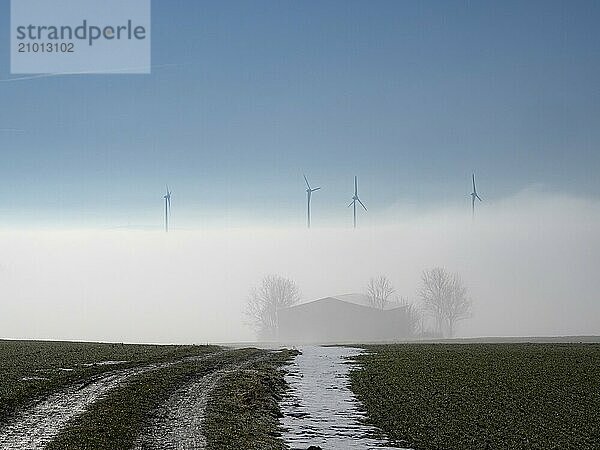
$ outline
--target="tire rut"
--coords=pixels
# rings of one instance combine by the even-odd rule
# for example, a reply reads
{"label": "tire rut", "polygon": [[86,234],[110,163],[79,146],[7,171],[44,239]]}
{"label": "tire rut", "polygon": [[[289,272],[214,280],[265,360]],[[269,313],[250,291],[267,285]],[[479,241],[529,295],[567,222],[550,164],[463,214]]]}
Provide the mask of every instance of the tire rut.
{"label": "tire rut", "polygon": [[189,383],[174,393],[157,411],[150,425],[138,439],[133,450],[202,450],[206,448],[206,437],[203,432],[202,425],[206,409],[211,393],[224,376],[242,370],[255,363],[268,359],[270,355],[261,355],[249,359],[237,365],[233,363],[204,376],[200,379]]}
{"label": "tire rut", "polygon": [[72,385],[52,395],[29,408],[20,412],[9,424],[0,429],[0,449],[5,450],[25,449],[30,450],[41,450],[66,426],[68,422],[86,411],[90,405],[101,399],[110,391],[131,377],[148,372],[165,368],[185,362],[210,358],[223,354],[225,352],[216,352],[211,354],[184,358],[180,360],[115,371]]}

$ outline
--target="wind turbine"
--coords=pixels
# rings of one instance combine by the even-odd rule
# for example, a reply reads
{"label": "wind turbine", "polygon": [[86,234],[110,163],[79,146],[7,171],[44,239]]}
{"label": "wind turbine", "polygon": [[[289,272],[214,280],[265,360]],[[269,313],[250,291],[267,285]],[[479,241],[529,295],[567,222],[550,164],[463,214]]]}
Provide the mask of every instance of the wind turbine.
{"label": "wind turbine", "polygon": [[476,190],[475,177],[473,173],[472,176],[472,180],[473,192],[470,194],[472,198],[472,214],[474,218],[475,204],[475,199],[477,199],[481,202],[482,200],[479,196]]}
{"label": "wind turbine", "polygon": [[348,207],[353,206],[353,218],[354,228],[356,228],[356,202],[360,203],[360,205],[365,209],[363,210],[368,211],[366,207],[359,198],[358,195],[357,182],[357,178],[355,175],[354,180],[354,196],[352,197],[352,201],[348,206]]}
{"label": "wind turbine", "polygon": [[165,231],[168,232],[169,228],[169,220],[171,212],[171,190],[170,192],[167,184],[166,189],[166,195],[164,195],[165,205]]}
{"label": "wind turbine", "polygon": [[311,226],[311,208],[310,210],[311,202],[311,198],[312,192],[314,192],[321,189],[320,187],[315,188],[311,188],[306,176],[304,175],[303,174],[306,183],[307,189],[306,188],[307,196],[307,227],[310,228]]}

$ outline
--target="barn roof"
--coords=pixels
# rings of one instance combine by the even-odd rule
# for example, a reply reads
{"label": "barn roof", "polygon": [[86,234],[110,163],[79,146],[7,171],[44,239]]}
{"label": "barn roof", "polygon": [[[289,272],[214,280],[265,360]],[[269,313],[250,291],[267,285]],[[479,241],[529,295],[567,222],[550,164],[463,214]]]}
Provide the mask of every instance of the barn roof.
{"label": "barn roof", "polygon": [[[370,300],[367,295],[359,293],[351,293],[347,294],[343,294],[334,296],[326,297],[319,299],[301,303],[283,309],[292,309],[300,307],[304,307],[322,302],[329,302],[334,301],[351,304],[365,308],[376,309],[370,304]],[[384,310],[391,310],[403,308],[403,305],[393,302],[385,306]]]}

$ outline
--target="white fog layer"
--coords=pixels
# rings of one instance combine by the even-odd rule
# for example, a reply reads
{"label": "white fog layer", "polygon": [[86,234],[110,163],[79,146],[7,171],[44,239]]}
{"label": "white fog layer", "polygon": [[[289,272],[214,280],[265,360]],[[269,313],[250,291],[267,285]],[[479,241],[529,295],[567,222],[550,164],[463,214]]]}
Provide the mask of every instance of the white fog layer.
{"label": "white fog layer", "polygon": [[461,274],[473,300],[473,317],[458,326],[457,336],[524,336],[600,334],[600,202],[563,196],[525,192],[505,200],[481,204],[473,221],[468,206],[461,210],[446,209],[417,215],[397,209],[390,210],[388,222],[356,229],[342,228],[305,229],[257,227],[252,228],[162,232],[81,230],[55,231],[7,229],[0,231],[0,338],[100,340],[104,341],[205,343],[255,340],[252,329],[244,325],[243,308],[250,290],[265,274],[276,273],[294,279],[300,288],[303,302],[342,293],[363,292],[370,277],[385,274],[392,280],[398,294],[417,303],[421,272],[436,265]]}

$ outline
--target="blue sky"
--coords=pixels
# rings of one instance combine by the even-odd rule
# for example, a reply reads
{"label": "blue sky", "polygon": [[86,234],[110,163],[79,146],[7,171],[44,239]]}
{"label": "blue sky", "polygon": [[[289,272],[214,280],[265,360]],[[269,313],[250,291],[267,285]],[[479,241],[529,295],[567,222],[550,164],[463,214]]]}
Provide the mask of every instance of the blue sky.
{"label": "blue sky", "polygon": [[[305,196],[302,173],[323,190],[314,195],[315,220],[350,224],[351,217],[346,207],[352,194],[352,177],[358,174],[362,198],[373,215],[398,205],[425,208],[456,204],[468,208],[471,170],[477,172],[482,196],[487,200],[501,199],[532,185],[542,185],[549,191],[600,198],[600,31],[600,3],[595,1],[313,1],[161,1],[153,1],[152,60],[156,67],[151,75],[84,75],[0,82],[0,226],[161,226],[164,183],[173,189],[173,213],[181,226],[201,225],[218,218],[230,223],[246,220],[270,223],[304,224]],[[8,31],[0,40],[0,80],[10,79]],[[0,0],[0,30],[9,30],[9,0]]]}

